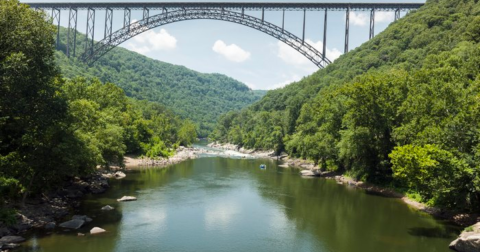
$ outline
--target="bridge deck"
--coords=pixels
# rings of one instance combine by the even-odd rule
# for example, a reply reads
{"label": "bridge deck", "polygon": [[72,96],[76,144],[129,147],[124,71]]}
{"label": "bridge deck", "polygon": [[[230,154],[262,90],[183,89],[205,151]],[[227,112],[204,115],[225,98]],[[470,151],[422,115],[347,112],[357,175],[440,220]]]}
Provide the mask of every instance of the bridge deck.
{"label": "bridge deck", "polygon": [[372,9],[381,10],[404,10],[417,9],[424,5],[423,3],[406,3],[402,2],[396,3],[306,3],[256,2],[228,2],[224,3],[218,2],[80,2],[82,3],[60,2],[55,3],[49,2],[40,3],[38,2],[32,3],[24,2],[33,8],[52,9],[50,8],[63,9],[67,9],[71,8],[82,9],[92,8],[97,9],[106,9],[107,7],[111,9],[141,9],[145,8],[152,9],[199,9],[199,8],[235,10],[259,10],[272,11],[287,10],[291,11],[308,10],[345,10],[349,8],[352,10],[368,10]]}

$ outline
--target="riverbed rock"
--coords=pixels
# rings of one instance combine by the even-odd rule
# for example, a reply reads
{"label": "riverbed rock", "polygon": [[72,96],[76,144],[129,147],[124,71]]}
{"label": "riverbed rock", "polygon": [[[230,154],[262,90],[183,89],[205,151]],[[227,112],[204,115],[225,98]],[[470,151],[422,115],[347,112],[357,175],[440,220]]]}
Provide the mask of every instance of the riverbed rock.
{"label": "riverbed rock", "polygon": [[476,224],[475,224],[470,231],[466,231],[462,232],[458,239],[455,240],[449,245],[450,249],[460,252],[479,252],[480,250],[480,222]]}
{"label": "riverbed rock", "polygon": [[472,235],[465,237],[458,238],[458,239],[452,242],[449,246],[452,249],[459,252],[476,252],[480,251],[480,234],[475,234],[477,235]]}
{"label": "riverbed rock", "polygon": [[3,252],[7,252],[12,249],[14,249],[20,246],[20,244],[14,243],[7,243],[5,244],[0,244],[0,248],[1,248]]}
{"label": "riverbed rock", "polygon": [[56,223],[54,222],[50,222],[46,224],[45,224],[44,228],[48,230],[54,229],[56,227]]}
{"label": "riverbed rock", "polygon": [[19,243],[25,241],[25,238],[24,238],[20,236],[5,236],[0,239],[0,244],[6,244],[15,243]]}
{"label": "riverbed rock", "polygon": [[114,177],[114,174],[110,173],[104,173],[101,175],[104,179],[105,178],[109,179]]}
{"label": "riverbed rock", "polygon": [[130,201],[136,201],[137,199],[136,197],[130,196],[124,196],[121,198],[116,200],[119,202]]}
{"label": "riverbed rock", "polygon": [[79,219],[84,221],[87,222],[87,223],[92,221],[93,220],[89,217],[85,215],[74,215],[72,218],[72,220]]}
{"label": "riverbed rock", "polygon": [[110,211],[115,209],[109,205],[107,205],[103,207],[100,209],[104,211]]}
{"label": "riverbed rock", "polygon": [[318,173],[312,170],[303,170],[300,172],[302,176],[318,176]]}
{"label": "riverbed rock", "polygon": [[72,220],[65,222],[62,223],[58,226],[65,228],[73,229],[77,229],[83,226],[85,222],[84,220],[80,219],[72,219]]}
{"label": "riverbed rock", "polygon": [[114,175],[116,179],[122,179],[126,177],[126,174],[120,171],[116,171]]}
{"label": "riverbed rock", "polygon": [[90,234],[98,234],[106,232],[107,231],[103,229],[98,227],[95,227],[90,230]]}

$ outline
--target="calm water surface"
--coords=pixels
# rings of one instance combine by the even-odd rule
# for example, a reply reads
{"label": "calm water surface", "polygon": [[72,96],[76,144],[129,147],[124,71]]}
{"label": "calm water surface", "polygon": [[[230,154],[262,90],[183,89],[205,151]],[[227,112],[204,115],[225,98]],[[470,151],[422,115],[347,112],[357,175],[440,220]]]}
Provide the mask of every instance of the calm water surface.
{"label": "calm water surface", "polygon": [[[274,161],[247,159],[234,159],[215,157],[210,157],[187,161],[164,169],[144,169],[129,173],[125,179],[113,182],[112,187],[107,193],[91,197],[84,201],[80,213],[93,217],[94,221],[78,231],[67,232],[60,229],[49,235],[35,234],[20,251],[83,251],[209,251],[309,251],[332,252],[427,252],[449,252],[448,244],[459,233],[459,229],[438,221],[427,215],[411,209],[398,200],[368,194],[361,190],[338,184],[333,180],[300,178],[296,169],[279,168]],[[105,229],[109,232],[101,235],[78,237],[77,232],[87,233],[94,225]],[[115,200],[125,195],[136,196],[139,201],[119,203]],[[110,212],[103,212],[99,209],[108,203],[116,209]],[[267,170],[258,169],[261,163],[267,163]]]}

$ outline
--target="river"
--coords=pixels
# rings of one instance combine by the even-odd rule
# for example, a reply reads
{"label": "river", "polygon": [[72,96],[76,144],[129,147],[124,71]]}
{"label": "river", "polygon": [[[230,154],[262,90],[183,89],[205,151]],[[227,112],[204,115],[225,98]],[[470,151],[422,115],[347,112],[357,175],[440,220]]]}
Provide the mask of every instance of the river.
{"label": "river", "polygon": [[[331,252],[449,252],[448,245],[459,233],[459,229],[411,208],[399,200],[366,193],[362,190],[338,184],[333,180],[300,177],[296,169],[278,167],[276,161],[269,160],[216,157],[202,157],[165,168],[155,168],[141,169],[130,172],[125,179],[112,181],[111,187],[105,194],[90,196],[84,201],[79,213],[92,217],[94,221],[77,231],[66,231],[59,228],[51,234],[36,233],[18,251],[86,252],[131,251],[229,251],[308,251]],[[138,201],[120,203],[115,200],[125,195],[137,196]],[[88,235],[89,230],[96,226],[106,229],[107,233],[99,235]],[[116,208],[112,212],[103,212],[99,209],[108,204]],[[267,170],[259,169],[260,164],[267,164]],[[86,233],[86,236],[77,236],[78,232]]]}

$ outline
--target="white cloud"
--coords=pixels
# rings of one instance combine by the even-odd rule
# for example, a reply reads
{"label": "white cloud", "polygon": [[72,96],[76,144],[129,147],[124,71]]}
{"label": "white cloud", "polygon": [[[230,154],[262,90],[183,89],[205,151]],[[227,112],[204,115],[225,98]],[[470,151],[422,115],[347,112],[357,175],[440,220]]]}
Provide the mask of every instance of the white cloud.
{"label": "white cloud", "polygon": [[394,13],[392,12],[379,11],[375,13],[375,22],[392,22],[394,19]]}
{"label": "white cloud", "polygon": [[175,49],[177,45],[177,39],[173,36],[168,33],[165,29],[161,29],[158,33],[153,30],[150,30],[143,33],[134,37],[126,46],[130,50],[137,52],[141,54],[145,54],[152,51],[158,51],[162,50],[167,51]]}
{"label": "white cloud", "polygon": [[[312,64],[310,60],[288,45],[280,41],[277,42],[278,50],[277,56],[281,59],[288,64],[297,66],[305,69],[310,72],[314,71],[318,69],[315,65]],[[333,61],[338,58],[342,54],[339,50],[335,48],[331,49],[327,48],[326,52],[326,56],[329,60]],[[304,41],[313,46],[313,47],[321,52],[323,51],[323,42],[321,41],[315,42],[309,39],[307,39]]]}
{"label": "white cloud", "polygon": [[362,13],[350,12],[350,22],[352,25],[359,26],[365,26],[369,23],[366,22],[369,22],[369,15],[365,14],[367,13],[360,12]]}
{"label": "white cloud", "polygon": [[235,44],[227,45],[221,40],[217,40],[214,44],[212,48],[213,51],[221,55],[222,55],[227,59],[234,62],[243,62],[250,58],[251,53],[244,50]]}

